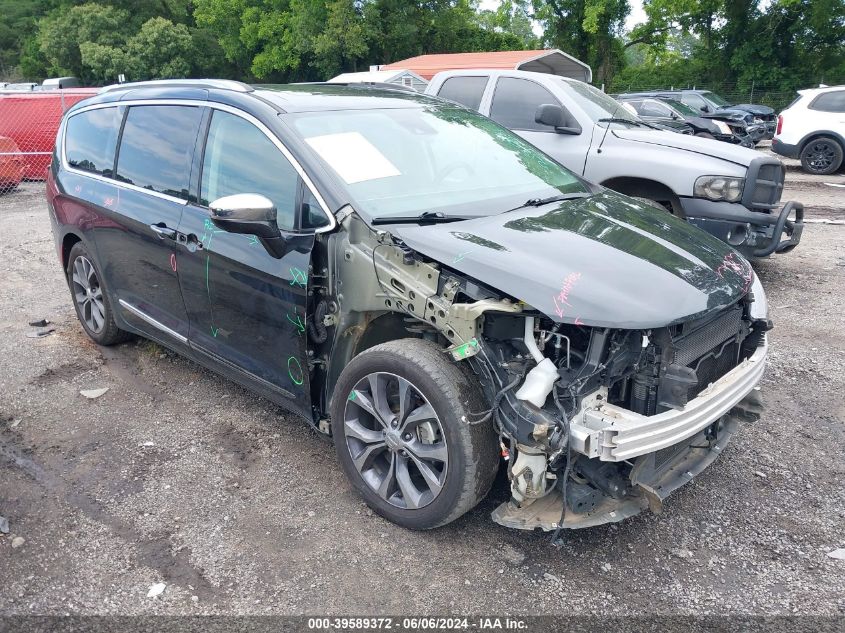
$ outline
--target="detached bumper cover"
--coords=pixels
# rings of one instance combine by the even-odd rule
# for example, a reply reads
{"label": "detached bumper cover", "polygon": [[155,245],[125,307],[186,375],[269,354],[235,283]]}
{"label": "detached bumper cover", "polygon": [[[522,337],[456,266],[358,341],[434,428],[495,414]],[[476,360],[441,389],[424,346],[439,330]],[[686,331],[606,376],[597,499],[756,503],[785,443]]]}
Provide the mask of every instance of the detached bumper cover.
{"label": "detached bumper cover", "polygon": [[726,414],[749,394],[762,378],[768,347],[765,343],[749,358],[715,382],[688,403],[684,410],[672,410],[652,416],[644,416],[616,406],[607,404],[585,411],[580,419],[571,423],[572,449],[591,458],[614,462],[627,460],[672,446],[699,433]]}

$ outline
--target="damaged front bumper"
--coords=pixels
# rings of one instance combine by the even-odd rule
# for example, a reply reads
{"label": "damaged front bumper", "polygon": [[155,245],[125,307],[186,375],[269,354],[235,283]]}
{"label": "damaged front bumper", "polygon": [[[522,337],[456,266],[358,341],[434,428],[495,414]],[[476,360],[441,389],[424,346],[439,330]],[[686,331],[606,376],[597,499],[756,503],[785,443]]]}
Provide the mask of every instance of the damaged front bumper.
{"label": "damaged front bumper", "polygon": [[672,410],[652,416],[644,416],[610,404],[604,404],[585,409],[571,424],[571,436],[572,450],[603,461],[621,461],[663,449],[676,444],[704,429],[729,411],[747,396],[761,380],[765,367],[768,344],[763,344],[752,355],[712,384],[680,410]]}
{"label": "damaged front bumper", "polygon": [[755,388],[761,379],[765,366],[767,347],[764,343],[753,355],[708,387],[682,409],[669,411],[652,416],[643,416],[594,398],[571,423],[571,450],[585,459],[626,464],[627,492],[616,497],[606,494],[591,500],[584,511],[576,511],[577,506],[569,498],[565,512],[560,482],[545,496],[527,504],[504,503],[493,512],[492,517],[497,523],[510,528],[554,530],[560,527],[571,529],[589,527],[622,520],[637,514],[647,507],[658,513],[666,497],[698,475],[717,459],[742,422],[758,419],[761,409],[759,393]]}

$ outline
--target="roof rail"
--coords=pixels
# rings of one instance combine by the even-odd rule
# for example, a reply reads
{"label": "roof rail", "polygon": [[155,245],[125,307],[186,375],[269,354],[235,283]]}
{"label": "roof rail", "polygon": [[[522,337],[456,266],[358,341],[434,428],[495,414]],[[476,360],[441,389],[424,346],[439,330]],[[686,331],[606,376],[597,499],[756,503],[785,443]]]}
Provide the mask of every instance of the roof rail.
{"label": "roof rail", "polygon": [[401,91],[419,94],[424,94],[411,87],[398,84],[370,81],[363,81],[359,82],[300,82],[293,85],[308,85],[331,86],[342,86],[356,88],[370,88]]}
{"label": "roof rail", "polygon": [[133,82],[114,84],[101,88],[99,92],[102,93],[148,87],[183,87],[206,88],[228,90],[245,93],[254,91],[253,87],[242,82],[232,80],[214,79],[164,79],[162,80],[157,80]]}

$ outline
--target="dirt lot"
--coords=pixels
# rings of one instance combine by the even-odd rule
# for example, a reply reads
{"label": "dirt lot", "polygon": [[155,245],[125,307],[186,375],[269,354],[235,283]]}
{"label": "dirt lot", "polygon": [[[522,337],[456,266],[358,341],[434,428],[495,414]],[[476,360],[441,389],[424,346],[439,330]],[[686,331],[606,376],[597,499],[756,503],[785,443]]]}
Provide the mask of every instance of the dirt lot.
{"label": "dirt lot", "polygon": [[[429,533],[409,533],[371,514],[343,478],[328,441],[258,397],[150,343],[141,341],[99,350],[81,333],[56,259],[40,184],[30,183],[0,200],[0,514],[10,521],[10,533],[0,538],[0,614],[120,613],[432,614],[643,614],[845,614],[845,562],[827,554],[845,546],[845,254],[845,225],[811,224],[798,250],[756,265],[767,291],[776,328],[771,335],[771,361],[763,388],[769,409],[761,421],[744,427],[715,466],[670,498],[662,515],[643,515],[616,525],[569,533],[561,549],[550,546],[545,535],[506,530],[491,522],[488,514],[507,494],[504,480],[480,507],[452,525]],[[804,200],[813,218],[845,219],[845,191],[822,184],[845,181],[843,174],[817,180],[790,169],[787,198]],[[28,338],[30,320],[49,318],[57,331],[42,339]],[[110,391],[89,401],[79,391],[102,387]],[[147,591],[158,581],[168,585],[160,597],[148,598]]]}

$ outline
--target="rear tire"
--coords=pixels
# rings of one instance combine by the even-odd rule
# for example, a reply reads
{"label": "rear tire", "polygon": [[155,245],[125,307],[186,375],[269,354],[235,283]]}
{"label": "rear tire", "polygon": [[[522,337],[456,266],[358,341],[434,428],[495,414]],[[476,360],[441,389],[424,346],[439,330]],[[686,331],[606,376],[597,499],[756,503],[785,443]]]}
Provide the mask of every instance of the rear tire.
{"label": "rear tire", "polygon": [[818,137],[807,142],[801,152],[800,157],[803,170],[811,174],[826,175],[836,172],[843,163],[843,147],[836,139],[829,137]]}
{"label": "rear tire", "polygon": [[92,257],[82,242],[77,242],[70,250],[66,274],[77,316],[86,334],[99,345],[109,346],[124,342],[131,338],[131,334],[119,328],[114,321],[112,307],[108,291],[104,284],[102,276]]}
{"label": "rear tire", "polygon": [[490,423],[471,425],[466,421],[467,415],[485,409],[479,385],[446,356],[436,344],[418,339],[403,339],[385,343],[366,350],[351,361],[342,372],[335,387],[330,408],[335,449],[343,471],[370,507],[388,520],[410,529],[431,529],[453,521],[474,507],[488,492],[496,475],[499,463],[498,439]]}

